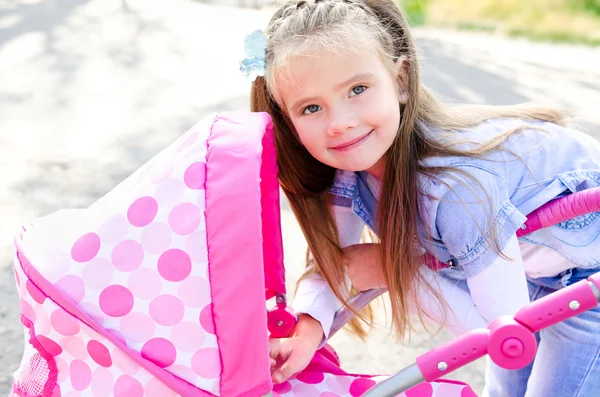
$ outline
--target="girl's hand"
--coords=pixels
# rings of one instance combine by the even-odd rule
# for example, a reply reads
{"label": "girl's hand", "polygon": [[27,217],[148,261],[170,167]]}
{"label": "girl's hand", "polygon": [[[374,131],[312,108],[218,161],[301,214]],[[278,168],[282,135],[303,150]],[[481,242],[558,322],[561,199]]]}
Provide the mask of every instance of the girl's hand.
{"label": "girl's hand", "polygon": [[272,379],[274,383],[279,384],[284,382],[292,376],[306,368],[316,353],[317,349],[323,338],[323,331],[320,323],[311,316],[304,314],[300,314],[292,336],[288,338],[274,339],[269,339],[269,354],[271,358],[271,367]]}
{"label": "girl's hand", "polygon": [[386,288],[387,285],[384,274],[380,266],[377,253],[378,244],[368,243],[349,246],[343,249],[344,261],[347,267],[347,273],[353,285],[357,290],[362,291],[378,288]]}

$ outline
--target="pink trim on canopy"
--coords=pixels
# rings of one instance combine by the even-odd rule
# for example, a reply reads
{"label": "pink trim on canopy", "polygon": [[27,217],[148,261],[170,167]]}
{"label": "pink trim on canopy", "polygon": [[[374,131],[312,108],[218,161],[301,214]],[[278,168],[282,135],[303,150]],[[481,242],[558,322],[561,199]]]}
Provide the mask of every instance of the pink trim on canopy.
{"label": "pink trim on canopy", "polygon": [[277,175],[278,171],[276,151],[273,129],[272,123],[268,123],[262,141],[262,154],[261,181],[260,185],[261,189],[261,203],[262,211],[264,270],[265,276],[266,300],[278,294],[286,294],[282,234],[281,229],[279,184]]}
{"label": "pink trim on canopy", "polygon": [[[35,379],[23,379],[19,378],[20,372],[17,376],[13,385],[12,390],[17,395],[31,397],[51,397],[57,383],[58,371],[56,361],[52,355],[42,346],[36,334],[33,322],[25,316],[22,313],[20,317],[22,325],[28,330],[29,337],[28,341],[37,352],[37,353],[46,364],[48,371],[47,378],[43,380],[43,375],[36,378],[36,374],[29,373],[24,375],[27,377],[29,375]],[[30,382],[45,382],[41,394],[32,394],[28,392],[29,386],[31,386]],[[31,360],[28,365],[32,365]],[[40,370],[39,363],[37,369]],[[32,360],[33,356],[28,359]]]}
{"label": "pink trim on canopy", "polygon": [[220,391],[220,396],[235,397],[267,394],[272,388],[268,350],[267,318],[264,297],[265,283],[263,263],[263,250],[261,208],[261,160],[263,135],[270,125],[270,117],[264,113],[228,113],[219,113],[208,140],[206,182],[206,221],[207,241],[214,324],[221,357],[222,369]]}

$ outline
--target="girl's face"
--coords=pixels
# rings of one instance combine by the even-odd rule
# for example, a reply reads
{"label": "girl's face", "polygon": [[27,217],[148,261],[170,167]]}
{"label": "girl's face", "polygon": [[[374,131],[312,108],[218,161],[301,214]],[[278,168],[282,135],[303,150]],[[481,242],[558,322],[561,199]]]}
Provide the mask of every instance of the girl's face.
{"label": "girl's face", "polygon": [[399,103],[406,103],[405,96],[399,94],[399,79],[384,64],[374,50],[358,54],[353,52],[339,53],[319,51],[310,55],[294,57],[285,67],[276,82],[281,107],[287,111],[303,145],[319,161],[334,168],[351,171],[367,171],[377,178],[382,180],[385,162],[383,158],[396,136],[400,120]]}

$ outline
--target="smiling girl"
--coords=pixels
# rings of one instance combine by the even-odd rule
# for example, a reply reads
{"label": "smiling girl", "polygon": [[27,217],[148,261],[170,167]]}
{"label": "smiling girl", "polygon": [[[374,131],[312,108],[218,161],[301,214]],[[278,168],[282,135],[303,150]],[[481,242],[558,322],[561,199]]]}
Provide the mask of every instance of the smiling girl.
{"label": "smiling girl", "polygon": [[[456,334],[484,326],[501,315],[512,315],[525,304],[589,276],[600,269],[600,214],[593,213],[518,239],[515,234],[531,211],[558,197],[600,185],[600,145],[590,137],[567,127],[565,113],[546,107],[445,106],[421,82],[415,45],[404,17],[393,0],[326,0],[318,1],[288,1],[277,10],[267,27],[264,76],[257,77],[252,86],[252,111],[267,111],[273,119],[277,144],[280,182],[308,242],[311,258],[293,306],[301,314],[293,337],[270,341],[276,383],[303,369],[326,339],[336,310],[348,301],[351,286],[359,290],[382,287],[389,289],[393,326],[400,337],[413,326],[412,316],[433,319]],[[487,382],[489,396],[589,396],[600,390],[600,309],[594,309],[538,333],[539,349],[534,363],[519,371],[506,371],[490,363]],[[423,264],[425,251],[450,267],[438,273]],[[365,225],[379,237],[376,244],[358,244]]]}

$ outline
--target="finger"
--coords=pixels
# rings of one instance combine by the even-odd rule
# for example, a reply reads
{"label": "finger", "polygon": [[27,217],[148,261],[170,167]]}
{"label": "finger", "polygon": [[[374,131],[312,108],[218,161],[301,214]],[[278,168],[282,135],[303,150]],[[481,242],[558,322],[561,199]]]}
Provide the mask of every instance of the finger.
{"label": "finger", "polygon": [[269,339],[269,355],[271,359],[277,359],[281,352],[281,343],[280,339]]}
{"label": "finger", "polygon": [[273,377],[273,381],[277,384],[283,383],[293,375],[303,369],[302,366],[301,358],[297,352],[293,351],[290,355],[288,359],[274,372]]}

